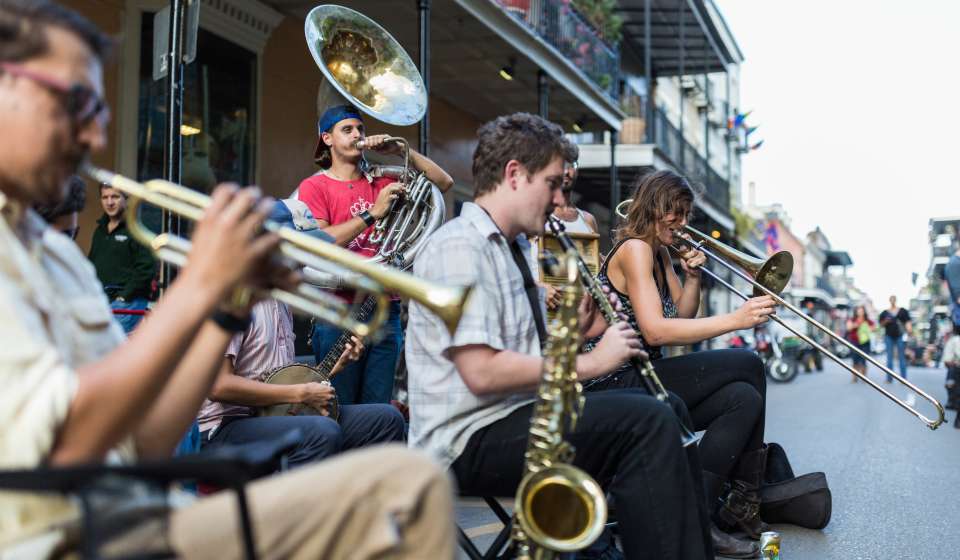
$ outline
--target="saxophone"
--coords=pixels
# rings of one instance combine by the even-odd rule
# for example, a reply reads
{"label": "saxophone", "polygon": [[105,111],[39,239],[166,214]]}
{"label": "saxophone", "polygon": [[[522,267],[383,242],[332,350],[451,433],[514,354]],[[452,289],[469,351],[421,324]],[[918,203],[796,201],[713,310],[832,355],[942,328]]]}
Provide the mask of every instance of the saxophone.
{"label": "saxophone", "polygon": [[583,293],[575,253],[568,251],[564,257],[567,282],[561,289],[562,302],[550,327],[544,353],[545,363],[531,419],[527,449],[525,455],[525,474],[516,492],[513,527],[511,536],[517,559],[534,560],[554,558],[557,554],[576,551],[587,547],[599,537],[606,523],[607,511],[604,493],[597,482],[587,473],[571,464],[575,450],[564,438],[565,434],[573,430],[582,411],[584,399],[575,367],[580,341],[577,309]]}

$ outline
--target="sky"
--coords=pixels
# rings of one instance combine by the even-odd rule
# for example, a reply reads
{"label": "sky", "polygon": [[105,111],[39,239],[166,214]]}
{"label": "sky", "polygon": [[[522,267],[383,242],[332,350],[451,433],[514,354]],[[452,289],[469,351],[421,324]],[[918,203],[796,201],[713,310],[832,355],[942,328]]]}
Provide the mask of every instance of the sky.
{"label": "sky", "polygon": [[930,217],[960,215],[960,176],[960,107],[952,104],[960,100],[960,4],[955,0],[888,1],[884,0],[715,0],[746,59],[741,68],[741,108],[754,111],[746,121],[759,129],[751,135],[751,142],[764,139],[764,146],[743,156],[742,186],[745,198],[749,182],[756,182],[758,204],[781,202],[792,219],[792,231],[801,237],[819,225],[835,249],[848,251],[855,265],[847,270],[878,307],[886,307],[888,295],[895,294],[905,307],[924,281],[911,285],[911,273],[926,274],[930,259],[928,231]]}

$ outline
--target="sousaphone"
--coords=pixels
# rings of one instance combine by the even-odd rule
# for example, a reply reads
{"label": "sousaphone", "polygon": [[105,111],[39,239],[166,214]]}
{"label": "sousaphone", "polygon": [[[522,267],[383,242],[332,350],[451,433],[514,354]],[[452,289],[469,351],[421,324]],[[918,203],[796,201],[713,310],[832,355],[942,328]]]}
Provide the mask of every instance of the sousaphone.
{"label": "sousaphone", "polygon": [[[311,10],[305,21],[305,35],[308,48],[326,80],[346,101],[377,120],[396,126],[408,126],[421,121],[427,109],[427,92],[422,78],[413,62],[398,42],[376,22],[351,9],[335,5],[321,5]],[[371,175],[390,177],[405,185],[405,194],[396,200],[387,216],[376,224],[371,240],[379,244],[378,253],[370,259],[403,269],[410,267],[429,235],[443,223],[445,207],[441,191],[422,174],[409,166],[409,146],[403,138],[389,138],[402,146],[404,166],[372,166],[367,170]]]}

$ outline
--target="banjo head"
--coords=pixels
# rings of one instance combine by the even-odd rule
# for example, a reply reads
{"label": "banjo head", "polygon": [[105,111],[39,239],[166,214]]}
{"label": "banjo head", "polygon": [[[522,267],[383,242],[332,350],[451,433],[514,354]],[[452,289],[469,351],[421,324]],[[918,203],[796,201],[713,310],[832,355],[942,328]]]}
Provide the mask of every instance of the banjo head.
{"label": "banjo head", "polygon": [[[329,377],[313,367],[303,364],[291,364],[277,369],[267,375],[263,382],[270,384],[287,385],[302,384],[314,382],[329,384]],[[322,415],[321,411],[310,406],[297,404],[279,404],[260,408],[257,416],[285,416],[308,415]],[[339,405],[335,394],[328,406],[328,416],[336,421],[339,417]]]}

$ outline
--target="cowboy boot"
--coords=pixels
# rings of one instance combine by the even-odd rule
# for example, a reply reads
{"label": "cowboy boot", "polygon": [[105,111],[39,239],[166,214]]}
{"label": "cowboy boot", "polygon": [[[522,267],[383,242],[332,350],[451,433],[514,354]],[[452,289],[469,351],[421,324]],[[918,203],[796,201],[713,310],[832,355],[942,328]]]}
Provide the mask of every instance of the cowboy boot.
{"label": "cowboy boot", "polygon": [[757,543],[747,540],[740,539],[721,530],[713,520],[721,502],[720,495],[724,486],[724,479],[714,473],[703,471],[703,479],[708,509],[711,519],[710,533],[715,554],[722,557],[742,559],[760,558],[760,552]]}
{"label": "cowboy boot", "polygon": [[759,540],[762,533],[769,530],[769,526],[759,518],[760,496],[759,492],[766,463],[766,447],[757,450],[749,452],[743,455],[733,473],[730,489],[717,514],[719,527],[727,531],[741,531],[753,540]]}

